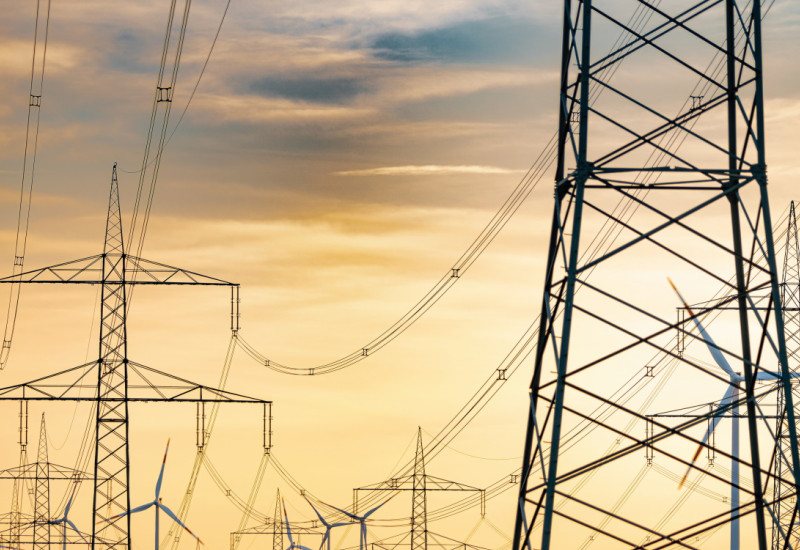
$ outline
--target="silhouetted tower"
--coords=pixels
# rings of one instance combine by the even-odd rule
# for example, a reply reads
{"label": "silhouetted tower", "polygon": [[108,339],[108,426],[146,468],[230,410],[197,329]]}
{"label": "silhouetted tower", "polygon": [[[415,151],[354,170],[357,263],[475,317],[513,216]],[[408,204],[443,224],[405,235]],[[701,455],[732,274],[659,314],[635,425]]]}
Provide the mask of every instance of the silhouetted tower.
{"label": "silhouetted tower", "polygon": [[[23,463],[17,467],[0,471],[0,480],[12,479],[16,488],[21,491],[27,481],[32,485],[33,513],[27,520],[15,525],[12,518],[12,534],[15,527],[17,533],[12,535],[19,544],[31,544],[34,549],[47,549],[51,547],[52,521],[50,514],[51,481],[65,481],[75,483],[91,479],[90,475],[84,472],[50,462],[48,454],[48,444],[44,412],[41,419],[36,463]],[[20,409],[24,414],[21,418],[21,441],[27,441],[27,406]],[[32,532],[32,538],[22,537],[23,527],[27,528],[26,533]],[[16,517],[20,520],[23,516],[20,502]]]}
{"label": "silhouetted tower", "polygon": [[[273,517],[266,517],[264,523],[252,527],[231,532],[230,537],[230,550],[237,548],[243,535],[271,535],[273,550],[285,550],[284,541],[284,536],[287,532],[286,525],[283,515],[281,494],[279,488],[276,492],[276,499]],[[293,534],[297,536],[305,534],[320,535],[316,519],[310,522],[310,526],[307,522],[291,522],[291,529]]]}
{"label": "silhouetted tower", "polygon": [[40,428],[38,452],[36,466],[35,492],[34,507],[34,549],[39,550],[48,550],[50,543],[50,467],[48,456],[45,416],[42,412]]}
{"label": "silhouetted tower", "polygon": [[123,240],[116,165],[113,167],[102,262],[101,318],[98,378],[98,401],[96,414],[94,516],[94,533],[96,537],[110,541],[119,541],[123,546],[127,546],[130,527],[130,514],[111,520],[105,519],[130,510],[129,480],[127,354],[126,298],[127,286],[126,258]]}
{"label": "silhouetted tower", "polygon": [[411,550],[427,550],[427,498],[424,453],[422,441],[421,426],[418,430],[413,479],[412,502]]}
{"label": "silhouetted tower", "polygon": [[[787,227],[781,287],[781,303],[783,308],[787,351],[789,368],[792,372],[797,372],[800,361],[800,245],[794,200],[790,205]],[[795,507],[791,498],[795,491],[795,487],[791,480],[791,473],[782,460],[775,460],[773,469],[776,481],[773,486],[773,495],[775,502],[776,513],[782,529],[772,529],[772,550],[783,550],[785,544],[781,532],[793,532],[789,547],[797,547],[800,540],[798,533],[791,530]],[[777,403],[777,409],[780,413],[776,421],[776,433],[780,447],[779,452],[787,457],[791,452],[789,437],[782,417],[786,412],[796,417],[792,411],[786,411],[784,395],[779,393]],[[796,404],[798,396],[796,383],[793,387]]]}
{"label": "silhouetted tower", "polygon": [[484,490],[461,483],[429,475],[425,471],[424,449],[422,439],[421,427],[418,427],[417,441],[413,471],[410,475],[399,476],[379,483],[354,489],[354,510],[358,511],[358,495],[359,491],[371,492],[376,491],[390,492],[403,491],[412,491],[412,500],[410,542],[411,550],[426,550],[428,546],[428,538],[429,534],[427,516],[427,495],[429,491],[443,492],[448,491],[471,492],[478,493],[481,518],[485,515],[485,495]]}
{"label": "silhouetted tower", "polygon": [[[230,287],[232,295],[231,330],[238,330],[238,285],[182,269],[151,261],[127,254],[124,248],[116,165],[114,165],[111,181],[103,253],[93,256],[2,278],[0,283],[102,284],[99,344],[99,358],[95,361],[29,382],[0,389],[0,400],[56,400],[89,401],[96,403],[96,416],[92,548],[127,550],[130,546],[130,514],[119,515],[130,510],[128,425],[129,405],[133,402],[180,402],[205,403],[242,403],[257,404],[263,407],[264,433],[272,433],[265,425],[271,417],[271,402],[200,385],[131,361],[127,353],[127,291],[133,285],[197,285]],[[80,390],[94,374],[97,393],[92,397],[82,396]],[[206,433],[204,424],[198,428]]]}
{"label": "silhouetted tower", "polygon": [[[759,388],[759,394],[782,391],[787,409],[793,410],[766,174],[760,1],[637,3],[631,16],[631,4],[598,0],[565,0],[554,206],[530,396],[513,550],[570,548],[596,533],[602,549],[696,547],[735,517],[741,517],[746,548],[768,549],[767,530],[775,511],[764,495],[768,465],[776,446],[773,431],[759,431],[760,414],[755,397],[756,381],[761,370],[782,371],[781,381]],[[746,413],[745,449],[737,460],[752,487],[742,491],[741,507],[686,504],[697,512],[688,517],[668,513],[672,493],[649,475],[618,510],[614,504],[626,486],[632,460],[648,448],[679,478],[683,471],[730,487],[731,479],[695,464],[699,451],[709,446],[702,429],[737,406]],[[634,389],[663,373],[652,365],[675,364],[681,385],[667,385],[661,398],[681,407],[716,400],[726,386],[732,396],[731,376],[674,351],[675,330],[702,349],[708,347],[693,321],[712,313],[729,327],[715,349],[744,377],[737,399],[727,398],[705,415],[670,423],[646,418],[649,406]],[[676,300],[665,280],[672,275],[691,302],[722,286],[723,292],[676,323],[671,316]],[[792,414],[786,416],[789,455],[784,457],[788,480],[800,479],[796,424]],[[752,304],[766,293],[774,311],[767,315]],[[688,396],[686,378],[699,394]]]}
{"label": "silhouetted tower", "polygon": [[283,516],[281,508],[281,500],[279,488],[276,492],[276,498],[272,524],[272,535],[273,533],[272,542],[273,550],[283,550],[283,537],[284,531],[283,520]]}

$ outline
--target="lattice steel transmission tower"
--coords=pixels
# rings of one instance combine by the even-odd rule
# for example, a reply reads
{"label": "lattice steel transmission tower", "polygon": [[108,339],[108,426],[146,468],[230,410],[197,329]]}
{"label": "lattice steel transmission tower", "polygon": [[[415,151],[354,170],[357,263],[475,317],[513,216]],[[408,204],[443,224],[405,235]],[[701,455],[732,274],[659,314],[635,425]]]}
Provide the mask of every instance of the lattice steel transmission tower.
{"label": "lattice steel transmission tower", "polygon": [[[48,550],[53,543],[51,538],[52,532],[52,518],[50,513],[51,493],[51,481],[62,481],[76,484],[93,478],[85,472],[50,462],[49,458],[45,414],[42,412],[36,462],[23,464],[17,467],[0,471],[0,480],[13,480],[16,488],[26,481],[32,483],[33,505],[33,513],[27,525],[21,524],[17,526],[18,532],[14,536],[18,545],[23,543],[32,545],[35,550]],[[27,441],[27,419],[20,418],[20,439]],[[23,540],[21,533],[23,527],[28,531],[32,531],[31,540]],[[21,510],[16,512],[21,516]]]}
{"label": "lattice steel transmission tower", "polygon": [[[196,402],[199,409],[203,403],[241,403],[256,404],[263,407],[264,435],[272,433],[265,425],[271,417],[271,402],[201,385],[132,361],[127,356],[127,295],[132,285],[184,285],[224,286],[231,288],[231,331],[238,331],[238,285],[218,279],[126,254],[124,245],[116,167],[114,164],[111,181],[103,253],[3,278],[0,283],[19,284],[101,284],[101,306],[98,359],[36,380],[0,389],[0,400],[92,401],[96,407],[94,450],[95,454],[92,526],[92,548],[130,549],[130,514],[119,515],[130,510],[129,484],[130,480],[128,433],[130,404],[136,402]],[[95,395],[87,398],[81,391],[94,388]],[[205,434],[204,424],[197,429]]]}
{"label": "lattice steel transmission tower", "polygon": [[[793,200],[790,205],[787,227],[781,285],[781,302],[784,314],[785,333],[789,370],[796,373],[800,367],[800,241],[798,233],[795,205]],[[776,514],[782,529],[772,529],[772,550],[783,550],[785,543],[780,532],[790,532],[793,521],[797,522],[798,518],[793,518],[795,509],[792,499],[795,495],[796,487],[785,479],[789,473],[783,461],[777,460],[774,464],[774,473],[776,481],[773,486],[773,497],[776,503]],[[786,455],[790,454],[790,442],[782,416],[786,413],[784,395],[779,393],[777,403],[778,416],[775,427],[778,440],[780,453]],[[800,540],[800,533],[794,532],[790,540],[790,547],[795,548]],[[800,397],[797,384],[793,384],[795,404]],[[789,411],[793,417],[797,415]]]}
{"label": "lattice steel transmission tower", "polygon": [[[514,534],[514,550],[571,549],[588,539],[601,548],[697,548],[722,543],[734,518],[739,518],[743,547],[768,550],[768,529],[778,530],[783,541],[794,536],[775,522],[776,502],[765,493],[777,442],[760,403],[781,391],[787,410],[793,410],[777,267],[767,190],[760,2],[712,1],[638,2],[632,16],[629,3],[598,0],[564,0],[555,197]],[[737,407],[743,412],[743,452],[735,459],[728,442],[718,440],[717,452],[741,467],[740,504],[732,509],[725,495],[732,485],[730,474],[695,463],[700,451],[709,448],[707,425],[721,421]],[[796,498],[799,461],[795,415],[784,416],[788,454],[776,455]],[[723,290],[676,322],[671,318],[677,301],[665,278],[672,277],[690,302]],[[668,410],[701,404],[706,412],[684,420],[647,419],[649,409]],[[714,315],[716,346],[712,346],[694,322]],[[675,349],[675,331],[686,337],[687,354]],[[764,371],[781,371],[781,379],[766,382]],[[769,308],[756,307],[756,296],[768,295]]]}
{"label": "lattice steel transmission tower", "polygon": [[[478,493],[479,497],[480,513],[482,518],[485,514],[485,490],[476,487],[426,474],[424,450],[422,439],[421,427],[418,427],[414,466],[412,474],[393,478],[374,484],[354,489],[354,511],[358,511],[358,492],[385,492],[412,491],[412,500],[410,542],[410,550],[428,550],[429,536],[441,537],[428,530],[427,497],[429,492],[446,492],[453,491]],[[394,544],[389,547],[395,548],[400,544]]]}
{"label": "lattice steel transmission tower", "polygon": [[282,501],[280,490],[277,490],[273,516],[264,518],[264,523],[248,528],[238,530],[230,533],[230,550],[235,550],[238,546],[243,536],[256,535],[271,535],[272,540],[271,544],[272,550],[285,550],[284,537],[287,533],[287,529],[290,528],[294,536],[297,537],[297,544],[300,544],[300,536],[304,534],[309,535],[320,535],[318,523],[315,519],[310,522],[293,522],[287,527],[283,514]]}

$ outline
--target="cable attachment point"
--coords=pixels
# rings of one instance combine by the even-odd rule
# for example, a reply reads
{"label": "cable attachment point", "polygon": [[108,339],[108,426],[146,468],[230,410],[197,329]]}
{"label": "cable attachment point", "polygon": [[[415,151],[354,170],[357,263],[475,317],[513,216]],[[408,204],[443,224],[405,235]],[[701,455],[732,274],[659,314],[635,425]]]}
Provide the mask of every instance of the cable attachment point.
{"label": "cable attachment point", "polygon": [[163,87],[157,86],[157,102],[172,102],[173,88],[171,87]]}

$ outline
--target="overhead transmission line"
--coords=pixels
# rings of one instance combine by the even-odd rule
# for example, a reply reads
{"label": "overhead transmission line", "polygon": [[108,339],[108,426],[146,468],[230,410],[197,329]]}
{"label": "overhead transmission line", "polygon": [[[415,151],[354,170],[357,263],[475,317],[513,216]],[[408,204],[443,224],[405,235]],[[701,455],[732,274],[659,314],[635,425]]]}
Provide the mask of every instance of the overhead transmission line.
{"label": "overhead transmission line", "polygon": [[[531,176],[542,159],[541,155],[500,210],[451,271],[436,284],[432,290],[403,317],[373,341],[376,345],[367,347],[340,360],[312,369],[292,369],[267,360],[240,338],[238,342],[252,357],[265,362],[265,365],[280,371],[289,370],[291,374],[316,374],[338,370],[361,360],[369,354],[364,351],[379,349],[404,330],[433,305],[454,282],[452,275],[459,275],[464,271],[454,271],[460,268],[468,268],[502,228],[519,206],[518,197],[524,200],[531,191],[526,188],[533,180]],[[450,425],[443,429],[428,448],[429,456],[438,454],[437,447],[441,450],[463,429],[496,393],[499,388],[492,390],[494,386],[503,384],[531,352],[530,344],[535,336],[532,324],[507,357],[515,359],[513,368],[508,373],[508,367],[495,369],[503,375],[496,377],[494,371],[490,378],[460,411],[453,420],[458,424],[464,421],[460,429]],[[596,255],[612,246],[617,237],[610,232],[601,230],[595,239],[592,255]],[[309,494],[273,456],[271,462],[280,476],[292,486],[299,494]],[[461,512],[475,503],[464,502],[473,499],[468,498],[439,510],[433,516],[447,517]],[[510,486],[505,475],[501,481],[494,484],[487,490],[486,499],[503,492]],[[622,199],[618,205],[623,215],[629,217],[634,213],[638,206],[636,202]],[[671,149],[678,149],[683,142],[668,136],[665,147]],[[255,517],[263,516],[248,506],[242,511]],[[216,482],[222,487],[228,487],[216,471]],[[666,153],[661,152],[650,157],[652,163]],[[647,402],[651,402],[657,392],[664,386],[662,382]],[[628,489],[621,498],[625,501],[632,491]],[[635,394],[629,387],[627,401]],[[240,510],[243,500],[237,497]],[[585,433],[580,433],[579,438],[587,437]],[[521,194],[519,189],[525,189],[527,193]],[[230,489],[226,488],[226,492],[230,497]],[[700,490],[704,493],[713,493],[706,490]],[[709,64],[709,70],[713,67],[713,62]],[[649,20],[649,15],[642,23]]]}
{"label": "overhead transmission line", "polygon": [[[34,184],[41,109],[50,17],[50,0],[44,0],[46,8],[42,6],[43,0],[37,0],[34,30],[34,42],[31,66],[31,72],[22,175],[16,231],[14,257],[12,275],[22,274],[28,239],[32,198]],[[21,286],[18,282],[10,284],[9,297],[2,347],[0,351],[0,370],[4,369],[9,358],[19,306]]]}
{"label": "overhead transmission line", "polygon": [[[599,239],[595,238],[595,247],[593,247],[595,253],[608,248],[612,244],[615,239],[615,235],[611,235],[608,231],[604,232],[602,231],[598,233]],[[670,149],[678,149],[683,142],[682,139],[676,141],[674,137],[670,137],[665,140],[665,145]],[[624,210],[624,215],[629,216],[633,214],[637,208],[637,204],[627,200],[627,205],[623,206]],[[468,405],[463,408],[461,412],[475,410],[476,404]],[[708,71],[719,70],[719,65],[714,69],[714,60],[709,64]],[[662,152],[655,155],[655,157],[660,157],[666,153]],[[650,158],[651,162],[658,162],[658,158]],[[490,380],[490,385],[495,382],[494,376]],[[521,349],[525,349],[526,345],[522,344]],[[522,340],[530,341],[530,337]],[[481,395],[487,395],[485,392]],[[633,205],[631,211],[631,205]],[[504,376],[501,378],[507,378]]]}
{"label": "overhead transmission line", "polygon": [[[373,341],[380,343],[379,348],[370,345],[368,349],[378,349],[405,330],[433,305],[455,282],[456,276],[468,269],[492,241],[536,185],[553,161],[557,134],[555,134],[507,200],[452,269],[402,318]],[[535,320],[526,330],[501,363],[468,402],[440,432],[427,450],[428,456],[434,456],[459,434],[474,417],[481,411],[507,380],[533,351],[532,345],[537,335]],[[369,354],[360,351],[328,364],[328,370],[318,367],[311,369],[294,369],[268,361],[238,335],[237,342],[248,354],[271,368],[292,374],[315,374],[335,371],[358,362]],[[286,470],[277,463],[273,455],[272,463],[283,478],[299,492],[310,494],[291,478]],[[643,27],[653,14],[646,14],[640,6],[631,18],[633,24]],[[599,254],[613,244],[613,237],[610,242],[607,238],[596,242],[593,250]],[[621,32],[612,50],[627,38]],[[225,484],[217,483],[225,494],[230,496],[230,490]],[[606,71],[605,78],[611,78],[614,72]],[[237,507],[243,499],[236,497]],[[602,90],[597,89],[593,101]],[[612,71],[617,71],[618,63]],[[634,39],[627,37],[629,43]],[[412,468],[412,463],[405,468]]]}
{"label": "overhead transmission line", "polygon": [[[134,256],[141,256],[146,236],[162,158],[165,146],[170,114],[174,96],[191,5],[191,0],[184,0],[183,9],[170,68],[166,67],[172,45],[172,38],[177,0],[171,0],[169,10],[157,80],[142,162],[129,231],[128,242],[133,244]],[[158,139],[155,152],[151,160],[151,148],[157,123],[158,125]],[[148,170],[148,166],[151,166],[146,199],[143,201]],[[139,228],[140,208],[144,211]]]}
{"label": "overhead transmission line", "polygon": [[[284,374],[306,376],[332,373],[356,364],[381,349],[408,329],[444,296],[447,292],[467,271],[493,241],[536,187],[555,161],[558,133],[555,132],[517,185],[502,205],[461,256],[421,299],[393,324],[362,347],[336,360],[313,367],[307,368],[289,366],[273,360],[260,352],[239,333],[236,340],[244,352],[257,362],[270,369]],[[638,5],[629,21],[630,26],[642,28],[653,17],[651,12]],[[599,73],[597,79],[602,82],[611,79],[622,63],[609,65]],[[613,51],[626,40],[630,44],[635,40],[621,31],[609,51]],[[602,92],[602,88],[596,87],[590,95],[593,103]],[[605,234],[607,240],[609,232],[602,233],[604,228],[597,235]]]}

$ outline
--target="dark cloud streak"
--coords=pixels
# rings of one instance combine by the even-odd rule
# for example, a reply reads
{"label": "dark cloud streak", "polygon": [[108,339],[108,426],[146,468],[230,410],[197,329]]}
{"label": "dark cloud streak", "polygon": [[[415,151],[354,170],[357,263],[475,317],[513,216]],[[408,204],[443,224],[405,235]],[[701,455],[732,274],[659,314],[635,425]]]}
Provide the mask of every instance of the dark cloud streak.
{"label": "dark cloud streak", "polygon": [[538,24],[532,19],[495,16],[483,19],[461,22],[444,27],[408,33],[398,32],[386,32],[375,37],[370,46],[376,58],[389,61],[415,63],[422,62],[476,64],[509,64],[534,65],[539,60],[549,59],[557,49],[553,47],[558,37],[553,31]]}
{"label": "dark cloud streak", "polygon": [[291,100],[315,103],[340,105],[349,103],[358,96],[370,91],[371,87],[365,79],[354,77],[343,77],[333,76],[329,77],[308,75],[291,77],[285,76],[272,76],[263,78],[251,83],[248,91],[267,97],[278,97]]}

